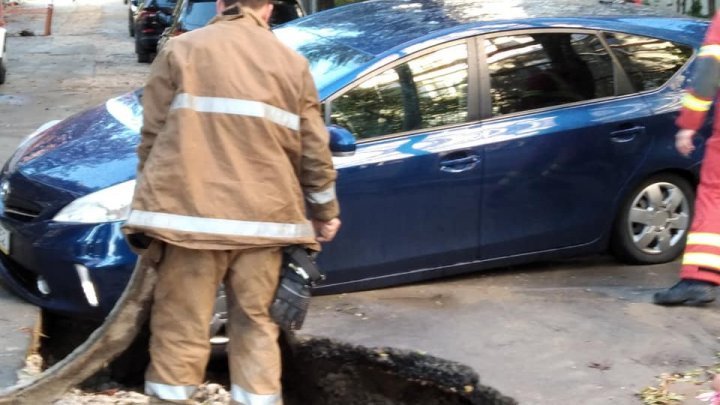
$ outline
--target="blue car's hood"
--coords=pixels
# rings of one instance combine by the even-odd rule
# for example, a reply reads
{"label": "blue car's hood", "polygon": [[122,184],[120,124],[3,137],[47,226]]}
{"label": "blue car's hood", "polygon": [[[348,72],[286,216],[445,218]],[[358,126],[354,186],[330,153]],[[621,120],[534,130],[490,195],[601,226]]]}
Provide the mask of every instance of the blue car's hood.
{"label": "blue car's hood", "polygon": [[65,190],[77,195],[83,195],[134,178],[137,164],[136,149],[139,139],[139,131],[142,119],[142,109],[139,98],[139,92],[132,92],[117,98],[111,99],[104,104],[70,117],[62,121],[34,137],[27,148],[21,147],[10,161],[9,170],[18,171],[26,177],[53,187]]}

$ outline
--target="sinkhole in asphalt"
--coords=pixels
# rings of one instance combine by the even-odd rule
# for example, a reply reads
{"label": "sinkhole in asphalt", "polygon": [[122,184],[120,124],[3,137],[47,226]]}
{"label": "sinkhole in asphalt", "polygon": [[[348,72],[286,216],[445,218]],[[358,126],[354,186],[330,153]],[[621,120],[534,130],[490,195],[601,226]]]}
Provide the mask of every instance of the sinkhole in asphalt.
{"label": "sinkhole in asphalt", "polygon": [[470,367],[422,353],[390,348],[370,348],[343,343],[324,338],[302,337],[286,339],[283,345],[283,374],[285,405],[298,405],[305,404],[322,405],[341,404],[345,405],[390,404],[440,405],[471,404],[504,405],[517,404],[514,400],[503,395],[493,388],[479,384],[479,377]]}
{"label": "sinkhole in asphalt", "polygon": [[[285,405],[369,405],[466,405],[510,405],[518,403],[491,387],[481,384],[477,373],[468,366],[419,352],[389,348],[370,348],[336,341],[332,339],[290,334],[281,336],[283,371],[283,397]],[[109,380],[142,392],[143,373],[149,358],[147,351],[149,333],[146,327],[124,354],[110,364],[108,368],[81,385],[87,391],[100,391]],[[44,316],[41,352],[47,366],[63,358],[86,338],[96,326],[64,318]],[[216,346],[208,370],[207,380],[229,386],[224,348]]]}

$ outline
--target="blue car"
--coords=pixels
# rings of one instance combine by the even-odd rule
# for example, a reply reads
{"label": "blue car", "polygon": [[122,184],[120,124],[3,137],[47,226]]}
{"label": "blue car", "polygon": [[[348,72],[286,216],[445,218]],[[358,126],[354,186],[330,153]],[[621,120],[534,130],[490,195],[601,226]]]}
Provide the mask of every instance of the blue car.
{"label": "blue car", "polygon": [[[621,259],[639,264],[671,261],[681,253],[690,222],[703,145],[688,160],[674,151],[674,121],[694,58],[708,22],[685,18],[646,16],[635,6],[578,0],[561,9],[527,1],[521,5],[465,0],[371,0],[311,15],[275,29],[276,36],[308,58],[318,87],[339,174],[337,187],[344,225],[336,241],[326,246],[319,261],[328,278],[316,291],[328,293],[381,287],[532,261],[612,250]],[[23,141],[0,175],[0,272],[6,284],[26,299],[49,310],[89,318],[103,318],[121,294],[136,261],[120,231],[133,193],[142,110],[142,91],[135,91],[59,122],[50,123]],[[593,17],[570,17],[582,13]]]}

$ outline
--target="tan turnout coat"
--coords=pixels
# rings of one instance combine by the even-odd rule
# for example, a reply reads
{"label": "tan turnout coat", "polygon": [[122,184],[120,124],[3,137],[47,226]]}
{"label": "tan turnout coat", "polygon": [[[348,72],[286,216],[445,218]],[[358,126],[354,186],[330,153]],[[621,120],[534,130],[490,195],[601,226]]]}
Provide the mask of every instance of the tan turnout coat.
{"label": "tan turnout coat", "polygon": [[329,220],[340,215],[335,194],[335,171],[332,165],[327,132],[320,112],[317,92],[306,60],[278,41],[264,22],[250,10],[244,8],[239,15],[217,17],[208,27],[174,38],[162,49],[153,65],[143,96],[144,120],[141,143],[138,148],[139,174],[130,216],[125,225],[126,233],[142,232],[172,244],[199,249],[228,249],[241,247],[285,245],[296,243],[314,244],[314,232],[306,216],[320,220]]}

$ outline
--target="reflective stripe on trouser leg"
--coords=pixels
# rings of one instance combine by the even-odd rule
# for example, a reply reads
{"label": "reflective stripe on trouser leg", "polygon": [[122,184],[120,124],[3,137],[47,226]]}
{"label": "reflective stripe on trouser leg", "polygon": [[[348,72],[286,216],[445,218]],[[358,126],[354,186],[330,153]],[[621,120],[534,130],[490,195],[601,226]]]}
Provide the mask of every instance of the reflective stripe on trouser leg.
{"label": "reflective stripe on trouser leg", "polygon": [[700,183],[697,189],[697,197],[695,203],[695,212],[683,258],[683,265],[680,276],[681,278],[707,281],[720,285],[720,248],[716,243],[720,235],[720,141],[719,134],[715,134],[706,144],[706,150],[701,170]]}
{"label": "reflective stripe on trouser leg", "polygon": [[699,280],[705,281],[720,285],[720,248],[697,244],[687,244],[682,260],[681,278]]}
{"label": "reflective stripe on trouser leg", "polygon": [[282,403],[280,378],[281,374],[281,360],[278,342],[279,329],[269,315],[269,309],[276,290],[279,279],[282,253],[280,248],[259,248],[236,252],[233,256],[225,282],[228,299],[228,330],[230,341],[228,345],[229,361],[232,386],[230,391],[234,402],[246,405],[277,405]]}
{"label": "reflective stripe on trouser leg", "polygon": [[158,280],[154,295],[150,324],[151,329],[150,350],[151,363],[146,373],[146,389],[163,399],[187,399],[165,397],[163,393],[174,393],[181,392],[188,387],[194,387],[203,382],[206,366],[210,353],[209,328],[218,286],[225,273],[229,256],[226,251],[212,251],[188,249],[167,244],[163,258],[158,267]]}
{"label": "reflective stripe on trouser leg", "polygon": [[196,385],[186,386],[180,386],[157,383],[150,381],[146,381],[145,386],[145,394],[163,399],[164,400],[174,400],[181,401],[190,399],[196,389]]}

